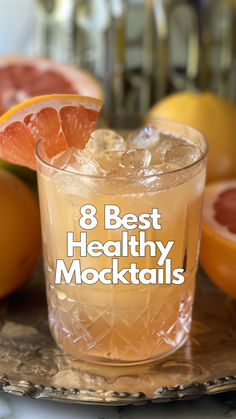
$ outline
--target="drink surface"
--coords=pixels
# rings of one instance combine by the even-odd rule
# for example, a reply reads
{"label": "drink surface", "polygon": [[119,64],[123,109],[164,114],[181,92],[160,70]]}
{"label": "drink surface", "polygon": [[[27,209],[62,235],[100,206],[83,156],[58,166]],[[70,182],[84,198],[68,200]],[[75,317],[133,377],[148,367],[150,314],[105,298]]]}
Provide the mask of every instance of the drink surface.
{"label": "drink surface", "polygon": [[120,135],[112,130],[104,129],[98,129],[93,132],[84,150],[78,150],[74,146],[56,156],[53,160],[52,164],[56,167],[76,173],[83,173],[89,175],[108,177],[130,177],[135,176],[144,177],[150,175],[155,175],[172,172],[176,170],[181,169],[194,163],[200,158],[202,153],[200,148],[186,139],[182,139],[176,136],[167,133],[159,132],[158,128],[154,126],[146,126],[141,131],[135,131],[130,134]]}
{"label": "drink surface", "polygon": [[[162,357],[176,349],[185,341],[190,329],[199,243],[199,229],[202,195],[205,179],[205,165],[203,161],[193,165],[203,154],[201,147],[185,138],[180,138],[164,132],[160,133],[157,128],[147,127],[143,131],[130,134],[124,138],[114,132],[106,130],[97,130],[92,135],[84,150],[69,149],[54,158],[53,166],[64,170],[54,170],[42,171],[38,174],[43,235],[45,270],[47,278],[47,292],[49,308],[49,322],[55,340],[70,354],[85,359],[117,364],[142,362]],[[165,245],[169,240],[174,242],[169,255],[171,262],[171,269],[183,268],[184,282],[178,285],[172,283],[154,284],[132,284],[129,274],[125,275],[129,284],[122,283],[106,285],[100,282],[91,285],[83,284],[77,285],[74,280],[68,285],[64,281],[55,285],[56,260],[63,259],[69,271],[73,259],[80,260],[81,269],[94,268],[99,272],[105,268],[113,269],[112,258],[103,254],[98,257],[91,256],[81,257],[81,248],[75,248],[73,257],[67,257],[67,232],[74,232],[74,240],[79,241],[82,232],[87,231],[87,243],[95,240],[104,243],[109,240],[122,242],[124,227],[113,229],[105,229],[104,205],[115,205],[119,207],[121,217],[130,212],[138,217],[144,213],[152,213],[153,208],[159,208],[161,229],[157,230],[152,225],[145,232],[145,241],[159,241]],[[135,262],[138,270],[145,268],[158,270],[164,267],[156,265],[160,254],[152,256],[148,246],[144,256],[134,256],[129,249],[128,256],[118,256],[119,269],[127,269]],[[80,208],[89,203],[96,208],[97,226],[91,230],[82,229],[78,221],[81,216]],[[128,238],[132,235],[139,241],[140,230],[138,226],[128,231]]]}

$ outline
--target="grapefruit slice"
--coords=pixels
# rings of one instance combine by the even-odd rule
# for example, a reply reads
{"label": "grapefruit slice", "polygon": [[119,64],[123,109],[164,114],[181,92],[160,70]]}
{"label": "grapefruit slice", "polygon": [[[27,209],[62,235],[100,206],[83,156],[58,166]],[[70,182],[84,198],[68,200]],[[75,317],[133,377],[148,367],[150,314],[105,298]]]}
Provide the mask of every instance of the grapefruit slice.
{"label": "grapefruit slice", "polygon": [[224,291],[228,294],[236,298],[236,180],[232,180],[209,184],[206,188],[204,195],[202,233],[200,255],[200,262],[205,271],[212,280]]}
{"label": "grapefruit slice", "polygon": [[43,140],[43,150],[48,161],[55,155],[71,146],[75,146],[78,148],[83,148],[88,140],[95,127],[98,114],[101,109],[103,102],[99,99],[83,96],[58,94],[41,96],[30,99],[16,106],[0,117],[0,158],[14,164],[25,166],[36,170],[36,162],[34,152],[36,143],[41,137]]}
{"label": "grapefruit slice", "polygon": [[27,99],[35,96],[53,94],[77,94],[99,98],[103,98],[102,88],[96,79],[86,71],[70,66],[70,65],[39,57],[19,56],[0,56],[0,115],[17,104]]}

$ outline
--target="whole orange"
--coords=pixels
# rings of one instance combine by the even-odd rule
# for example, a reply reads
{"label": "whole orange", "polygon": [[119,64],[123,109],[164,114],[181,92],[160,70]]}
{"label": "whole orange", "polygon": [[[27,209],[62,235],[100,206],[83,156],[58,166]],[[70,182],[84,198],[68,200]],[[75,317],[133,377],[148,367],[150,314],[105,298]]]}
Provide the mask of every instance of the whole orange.
{"label": "whole orange", "polygon": [[4,170],[0,169],[0,267],[0,298],[4,297],[19,288],[28,278],[34,269],[39,257],[41,250],[41,243],[40,222],[39,209],[37,199],[29,188],[22,181],[12,174]]}
{"label": "whole orange", "polygon": [[154,123],[156,118],[159,117],[170,119],[189,125],[198,130],[205,136],[209,144],[209,148],[207,170],[207,182],[236,177],[236,139],[235,135],[236,129],[236,106],[224,99],[211,92],[199,93],[189,92],[187,91],[178,93],[172,94],[163,99],[152,107],[146,117],[146,122],[150,123]]}

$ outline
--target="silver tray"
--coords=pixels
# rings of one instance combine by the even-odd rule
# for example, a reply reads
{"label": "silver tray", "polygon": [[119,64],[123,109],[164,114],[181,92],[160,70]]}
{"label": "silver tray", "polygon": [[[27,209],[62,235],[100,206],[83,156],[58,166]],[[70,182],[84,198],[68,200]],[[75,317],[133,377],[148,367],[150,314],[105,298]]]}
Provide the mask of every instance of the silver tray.
{"label": "silver tray", "polygon": [[199,271],[197,281],[197,290],[194,307],[193,323],[190,337],[183,347],[174,354],[163,360],[140,366],[122,367],[114,367],[100,366],[73,359],[62,352],[56,345],[50,335],[47,320],[47,311],[43,276],[42,269],[38,269],[28,284],[17,293],[1,302],[0,307],[0,389],[11,394],[62,401],[84,403],[122,405],[143,403],[148,401],[157,402],[196,397],[205,394],[212,394],[229,390],[236,389],[236,302],[223,294]]}

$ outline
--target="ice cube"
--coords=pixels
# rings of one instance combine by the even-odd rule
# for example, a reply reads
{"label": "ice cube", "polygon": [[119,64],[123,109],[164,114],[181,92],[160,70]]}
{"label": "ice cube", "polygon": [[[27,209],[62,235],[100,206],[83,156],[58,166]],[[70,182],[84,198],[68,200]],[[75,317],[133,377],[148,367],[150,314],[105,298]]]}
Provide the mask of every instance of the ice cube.
{"label": "ice cube", "polygon": [[73,146],[56,155],[51,161],[51,163],[54,167],[65,170],[75,173],[81,173],[89,175],[104,175],[104,172],[97,162],[89,156],[88,157],[84,150],[80,150]]}
{"label": "ice cube", "polygon": [[158,145],[158,146],[155,151],[163,155],[174,147],[182,145],[189,145],[189,142],[186,141],[177,137],[170,135],[171,136],[166,136],[163,138],[161,140]]}
{"label": "ice cube", "polygon": [[96,160],[103,169],[104,170],[107,172],[109,172],[117,169],[120,163],[121,159],[121,157],[125,151],[126,150],[118,150],[116,151],[106,151],[100,156],[96,158]]}
{"label": "ice cube", "polygon": [[115,162],[120,161],[122,156],[126,151],[125,149],[121,150],[113,151],[108,151],[104,152],[104,157],[110,161]]}
{"label": "ice cube", "polygon": [[51,159],[51,163],[54,167],[58,168],[63,169],[68,165],[73,163],[76,162],[76,157],[75,157],[77,150],[74,146],[71,147],[61,152],[56,155]]}
{"label": "ice cube", "polygon": [[161,164],[156,164],[151,166],[151,168],[150,168],[152,173],[150,174],[161,174],[165,172],[166,170],[166,165],[163,163],[159,163]]}
{"label": "ice cube", "polygon": [[98,181],[96,177],[101,177],[101,178],[105,176],[105,172],[95,160],[90,157],[86,154],[85,150],[80,150],[73,147],[72,146],[72,150],[66,152],[68,153],[59,153],[62,155],[57,157],[60,165],[63,160],[63,166],[59,167],[65,171],[63,172],[56,172],[53,177],[55,184],[56,189],[60,192],[73,195],[78,195],[89,198],[90,194],[96,192],[101,186],[101,182]]}
{"label": "ice cube", "polygon": [[98,156],[102,154],[106,151],[109,151],[122,150],[126,149],[126,144],[124,139],[114,131],[106,129],[97,129],[92,133],[90,138],[86,145],[86,152],[90,155]]}
{"label": "ice cube", "polygon": [[169,165],[170,165],[171,170],[174,170],[188,166],[198,160],[201,155],[201,153],[200,149],[196,146],[189,144],[185,144],[187,145],[178,145],[165,152],[164,161]]}
{"label": "ice cube", "polygon": [[98,162],[93,159],[84,152],[77,149],[75,155],[74,153],[75,161],[65,166],[65,170],[76,173],[82,173],[87,175],[96,176],[103,176],[105,173],[103,169],[101,167]]}
{"label": "ice cube", "polygon": [[161,138],[157,145],[152,151],[152,166],[155,165],[159,165],[164,163],[164,157],[167,151],[173,148],[176,144],[176,140],[170,137],[171,138],[166,137],[168,138]]}
{"label": "ice cube", "polygon": [[132,171],[139,170],[143,169],[148,167],[151,160],[151,154],[149,150],[147,149],[135,149],[137,150],[130,149],[122,154],[121,159],[121,164],[120,162],[121,167],[128,169],[131,169]]}
{"label": "ice cube", "polygon": [[159,187],[161,181],[160,176],[163,172],[163,170],[159,167],[154,167],[150,166],[150,167],[141,170],[135,174],[137,177],[136,179],[138,184],[144,186],[142,187],[148,188],[149,191],[154,190],[158,187]]}
{"label": "ice cube", "polygon": [[164,138],[160,143],[157,150],[158,151],[163,155],[168,151],[174,147],[176,146],[176,141],[171,138]]}
{"label": "ice cube", "polygon": [[151,148],[157,145],[160,139],[159,131],[157,127],[149,125],[138,131],[136,131],[130,134],[129,135],[127,139],[128,145],[129,143],[130,148]]}

